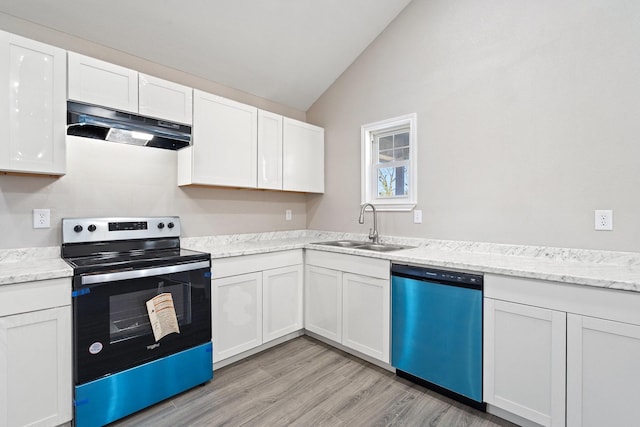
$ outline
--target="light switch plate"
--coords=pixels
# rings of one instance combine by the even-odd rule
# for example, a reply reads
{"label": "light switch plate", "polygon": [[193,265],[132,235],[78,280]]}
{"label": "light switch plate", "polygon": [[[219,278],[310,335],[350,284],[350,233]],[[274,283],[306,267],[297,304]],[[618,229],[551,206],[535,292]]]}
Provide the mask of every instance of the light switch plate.
{"label": "light switch plate", "polygon": [[413,213],[413,222],[417,224],[422,223],[422,210],[414,210]]}
{"label": "light switch plate", "polygon": [[50,228],[50,209],[33,209],[33,229],[46,228]]}
{"label": "light switch plate", "polygon": [[292,219],[292,210],[290,209],[286,209],[285,213],[285,217],[286,221],[291,221]]}

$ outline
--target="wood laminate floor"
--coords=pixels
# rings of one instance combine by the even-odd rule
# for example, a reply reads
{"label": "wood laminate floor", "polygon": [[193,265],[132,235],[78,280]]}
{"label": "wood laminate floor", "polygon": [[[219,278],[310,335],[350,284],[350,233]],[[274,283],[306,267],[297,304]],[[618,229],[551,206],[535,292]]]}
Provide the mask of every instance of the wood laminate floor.
{"label": "wood laminate floor", "polygon": [[214,379],[206,385],[195,388],[112,424],[111,427],[148,426],[330,426],[466,426],[481,427],[514,425],[499,418],[473,409],[396,376],[390,372],[368,363],[307,336],[302,336],[214,372]]}

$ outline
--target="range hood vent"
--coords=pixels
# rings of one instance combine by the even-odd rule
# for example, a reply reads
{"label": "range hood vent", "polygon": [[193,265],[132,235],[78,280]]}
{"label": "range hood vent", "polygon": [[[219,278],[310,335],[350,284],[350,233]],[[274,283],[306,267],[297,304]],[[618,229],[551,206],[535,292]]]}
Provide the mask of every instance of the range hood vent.
{"label": "range hood vent", "polygon": [[191,126],[142,116],[97,106],[67,101],[67,134],[77,136],[136,145],[175,150],[191,145]]}

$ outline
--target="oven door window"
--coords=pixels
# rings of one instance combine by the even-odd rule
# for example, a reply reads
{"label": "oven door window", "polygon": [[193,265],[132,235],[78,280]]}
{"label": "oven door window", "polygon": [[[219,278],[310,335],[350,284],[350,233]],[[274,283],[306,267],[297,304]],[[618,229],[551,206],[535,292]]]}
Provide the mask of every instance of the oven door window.
{"label": "oven door window", "polygon": [[165,276],[156,278],[157,288],[109,296],[109,312],[110,344],[114,344],[131,339],[147,336],[153,333],[151,327],[149,316],[147,311],[146,302],[161,293],[171,293],[179,328],[192,324],[191,305],[191,287],[189,283],[183,283],[174,281]]}
{"label": "oven door window", "polygon": [[[191,271],[81,286],[74,284],[77,296],[73,297],[75,364],[76,385],[184,350],[211,340],[211,280],[208,268]],[[180,333],[171,333],[156,341],[152,330],[146,305],[147,301],[162,293],[171,293]]]}

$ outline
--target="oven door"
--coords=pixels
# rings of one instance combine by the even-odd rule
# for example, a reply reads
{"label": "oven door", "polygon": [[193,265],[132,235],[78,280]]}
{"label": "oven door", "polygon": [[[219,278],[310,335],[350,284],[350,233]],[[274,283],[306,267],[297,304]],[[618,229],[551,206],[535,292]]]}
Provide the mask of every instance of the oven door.
{"label": "oven door", "polygon": [[[190,263],[100,274],[88,274],[74,277],[73,305],[74,316],[75,384],[82,384],[100,377],[120,371],[211,341],[211,285],[210,260]],[[146,302],[161,293],[171,293],[180,333],[171,333],[156,341],[150,322]]]}

